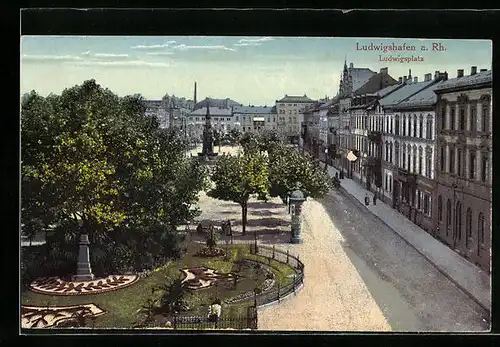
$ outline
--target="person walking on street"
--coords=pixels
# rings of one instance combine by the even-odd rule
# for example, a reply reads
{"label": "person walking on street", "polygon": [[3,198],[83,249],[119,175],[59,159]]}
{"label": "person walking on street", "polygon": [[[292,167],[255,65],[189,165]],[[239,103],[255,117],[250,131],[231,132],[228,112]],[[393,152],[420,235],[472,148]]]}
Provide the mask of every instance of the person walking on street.
{"label": "person walking on street", "polygon": [[377,197],[377,192],[374,192],[373,197],[373,205],[376,205]]}
{"label": "person walking on street", "polygon": [[365,202],[365,205],[368,206],[369,206],[369,198],[367,192],[365,195],[365,200],[364,198]]}

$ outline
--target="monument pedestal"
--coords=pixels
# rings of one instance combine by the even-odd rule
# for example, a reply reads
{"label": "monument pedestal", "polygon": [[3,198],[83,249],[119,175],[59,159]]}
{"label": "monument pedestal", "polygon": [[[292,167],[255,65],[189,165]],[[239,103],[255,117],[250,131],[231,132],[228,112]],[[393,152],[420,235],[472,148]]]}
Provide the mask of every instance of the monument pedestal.
{"label": "monument pedestal", "polygon": [[77,265],[77,275],[73,276],[73,280],[78,281],[82,281],[93,280],[95,277],[91,270],[89,250],[89,245],[90,243],[87,234],[82,234],[80,238],[79,249],[79,255]]}

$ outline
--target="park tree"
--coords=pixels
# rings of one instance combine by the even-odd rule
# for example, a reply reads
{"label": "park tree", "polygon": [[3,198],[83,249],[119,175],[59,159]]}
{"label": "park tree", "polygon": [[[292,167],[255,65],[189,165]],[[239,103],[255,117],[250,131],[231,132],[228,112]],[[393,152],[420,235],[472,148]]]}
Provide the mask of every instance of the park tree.
{"label": "park tree", "polygon": [[308,155],[304,155],[293,148],[281,145],[275,145],[269,153],[269,172],[270,194],[273,197],[279,196],[285,203],[288,201],[288,194],[296,188],[300,188],[308,197],[319,198],[325,195],[332,187],[332,181],[327,172],[319,166],[320,165]]}
{"label": "park tree", "polygon": [[241,137],[239,142],[242,147],[246,152],[250,152],[261,151],[261,143],[262,139],[260,135],[252,132],[245,132]]}
{"label": "park tree", "polygon": [[256,195],[261,200],[265,200],[269,189],[268,170],[269,170],[268,159],[265,155],[258,152],[246,152],[235,156],[225,155],[221,156],[217,162],[211,178],[215,186],[207,193],[210,196],[217,199],[236,202],[241,206],[242,212],[242,231],[245,236],[246,230],[249,197]]}
{"label": "park tree", "polygon": [[64,90],[60,96],[52,94],[45,99],[33,92],[23,99],[21,115],[21,200],[22,224],[32,230],[42,230],[50,225],[54,227],[54,235],[47,240],[48,257],[55,262],[53,268],[60,268],[62,264],[73,269],[77,254],[76,244],[81,233],[87,233],[91,241],[91,255],[95,271],[104,273],[126,269],[152,266],[179,253],[180,240],[174,232],[177,226],[191,219],[199,212],[196,208],[197,193],[206,186],[205,171],[199,164],[187,160],[184,156],[182,138],[171,131],[159,128],[158,119],[145,115],[145,107],[142,98],[137,95],[120,98],[110,91],[99,86],[93,79],[78,86]]}
{"label": "park tree", "polygon": [[234,146],[240,143],[240,142],[242,135],[241,131],[237,129],[234,128],[230,130],[228,134],[228,139],[231,145]]}

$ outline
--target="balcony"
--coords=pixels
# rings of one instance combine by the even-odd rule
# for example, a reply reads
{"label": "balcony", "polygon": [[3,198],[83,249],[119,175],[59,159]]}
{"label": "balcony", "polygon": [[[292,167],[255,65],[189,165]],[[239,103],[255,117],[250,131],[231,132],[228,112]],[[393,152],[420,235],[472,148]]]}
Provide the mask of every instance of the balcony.
{"label": "balcony", "polygon": [[382,133],[379,131],[369,131],[368,134],[368,139],[373,142],[377,143],[381,143],[382,141]]}

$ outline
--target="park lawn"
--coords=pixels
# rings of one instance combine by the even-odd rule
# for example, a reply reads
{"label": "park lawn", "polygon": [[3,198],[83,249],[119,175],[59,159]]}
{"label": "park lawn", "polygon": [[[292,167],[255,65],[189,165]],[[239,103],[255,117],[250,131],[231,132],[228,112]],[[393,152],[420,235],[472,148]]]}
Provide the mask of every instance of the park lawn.
{"label": "park lawn", "polygon": [[[94,303],[107,312],[94,320],[95,328],[131,328],[136,322],[138,317],[137,312],[153,295],[153,288],[164,283],[170,279],[183,277],[179,269],[188,267],[201,266],[206,266],[214,269],[221,273],[227,273],[233,270],[234,261],[242,257],[249,258],[249,245],[233,245],[229,248],[231,256],[227,261],[224,257],[206,258],[195,257],[196,250],[204,246],[200,244],[191,244],[186,255],[181,259],[170,262],[152,272],[149,276],[140,280],[128,287],[107,293],[76,296],[50,296],[25,290],[21,295],[22,304],[28,306],[67,306]],[[253,290],[256,282],[250,281],[239,283],[236,290],[230,289],[220,286],[210,288],[197,292],[187,292],[185,298],[191,310],[185,315],[206,315],[207,307],[215,297],[226,298],[235,296],[241,293]],[[223,313],[223,318],[228,316],[235,317],[245,315],[247,307],[252,303],[247,301],[227,306]],[[273,261],[271,265],[276,276],[282,279],[279,275],[294,272],[291,267]],[[262,257],[257,258],[267,264],[266,259]],[[259,278],[258,282],[263,282],[265,278]],[[155,293],[154,297],[158,297],[161,293]]]}

